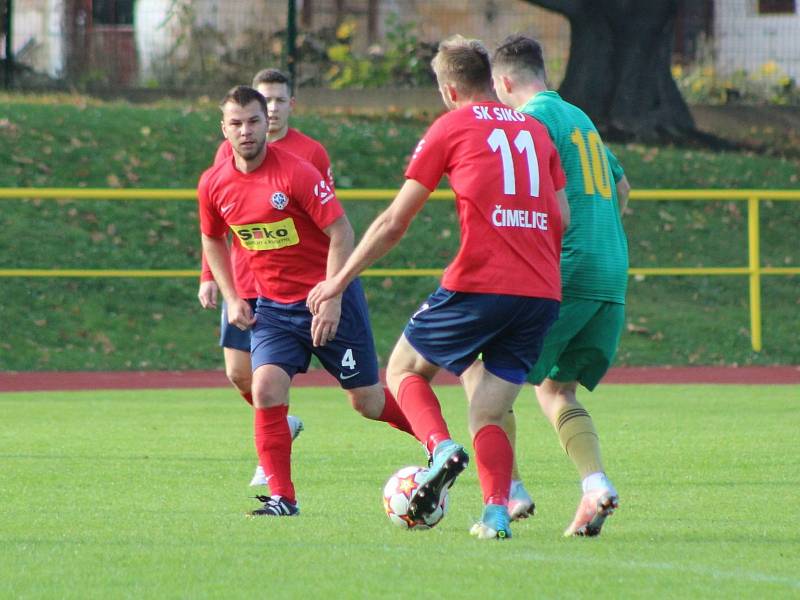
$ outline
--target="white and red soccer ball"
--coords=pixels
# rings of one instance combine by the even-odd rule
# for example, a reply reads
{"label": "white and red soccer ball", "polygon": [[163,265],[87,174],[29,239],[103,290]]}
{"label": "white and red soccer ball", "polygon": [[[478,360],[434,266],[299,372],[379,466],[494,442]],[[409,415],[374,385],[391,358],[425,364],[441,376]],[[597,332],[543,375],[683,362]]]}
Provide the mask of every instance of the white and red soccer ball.
{"label": "white and red soccer ball", "polygon": [[386,513],[392,523],[404,529],[422,530],[431,528],[440,522],[447,512],[447,490],[443,493],[437,509],[422,522],[413,521],[407,514],[409,501],[414,493],[425,478],[428,469],[417,466],[409,466],[401,469],[391,476],[384,487],[383,494],[383,505]]}

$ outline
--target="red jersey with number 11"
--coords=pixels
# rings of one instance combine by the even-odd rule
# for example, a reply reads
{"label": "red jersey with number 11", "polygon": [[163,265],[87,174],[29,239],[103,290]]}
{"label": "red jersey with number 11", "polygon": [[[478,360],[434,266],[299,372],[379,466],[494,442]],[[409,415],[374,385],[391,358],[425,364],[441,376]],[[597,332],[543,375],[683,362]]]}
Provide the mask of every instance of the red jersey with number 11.
{"label": "red jersey with number 11", "polygon": [[561,299],[560,259],[562,223],[556,192],[564,187],[565,179],[556,150],[545,127],[535,119],[497,102],[474,103],[447,113],[434,122],[416,148],[406,172],[406,177],[417,181],[432,191],[436,188],[443,174],[447,174],[455,196],[461,231],[461,243],[458,253],[444,273],[441,286],[453,291]]}

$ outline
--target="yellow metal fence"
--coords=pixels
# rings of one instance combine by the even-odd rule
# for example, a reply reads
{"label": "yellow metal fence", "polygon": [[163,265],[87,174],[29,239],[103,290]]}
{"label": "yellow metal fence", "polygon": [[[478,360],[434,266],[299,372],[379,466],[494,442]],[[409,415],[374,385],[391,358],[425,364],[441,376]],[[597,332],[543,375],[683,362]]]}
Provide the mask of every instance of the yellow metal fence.
{"label": "yellow metal fence", "polygon": [[[760,232],[759,209],[761,201],[800,201],[800,191],[786,190],[692,190],[634,190],[631,195],[631,201],[742,201],[747,203],[748,229],[748,264],[740,267],[688,267],[630,268],[629,275],[656,276],[748,276],[752,349],[758,351],[762,350],[761,305],[761,277],[765,275],[800,275],[800,267],[762,267],[760,260]],[[135,201],[152,200],[186,201],[196,199],[195,189],[110,189],[88,188],[0,188],[0,199],[79,199]],[[73,269],[0,269],[0,277],[113,277],[158,278],[197,277],[199,270]],[[337,196],[344,201],[388,201],[394,197],[395,191],[383,189],[361,189],[357,190],[337,190]],[[364,276],[437,276],[441,274],[441,268],[421,269],[368,269]],[[448,190],[437,190],[431,196],[431,200],[453,200],[453,193]]]}

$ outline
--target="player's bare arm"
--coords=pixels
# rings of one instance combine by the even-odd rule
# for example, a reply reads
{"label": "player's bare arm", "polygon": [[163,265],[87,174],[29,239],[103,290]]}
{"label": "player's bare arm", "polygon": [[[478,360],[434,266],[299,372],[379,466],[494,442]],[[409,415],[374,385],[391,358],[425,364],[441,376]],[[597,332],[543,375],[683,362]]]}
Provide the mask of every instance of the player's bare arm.
{"label": "player's bare arm", "polygon": [[199,286],[198,297],[201,306],[206,309],[213,308],[217,308],[219,290],[218,286],[214,280],[202,281]]}
{"label": "player's bare arm", "polygon": [[620,213],[622,216],[627,206],[631,187],[626,176],[623,176],[616,184],[617,196]]}
{"label": "player's bare arm", "polygon": [[342,268],[333,276],[328,272],[328,279],[316,285],[310,292],[307,302],[310,311],[316,315],[324,301],[341,294],[350,282],[364,270],[386,254],[400,241],[414,217],[422,207],[430,195],[430,190],[416,180],[408,179],[400,190],[390,206],[373,221],[362,239]]}
{"label": "player's bare arm", "polygon": [[569,204],[566,194],[565,189],[561,189],[556,192],[557,197],[562,219],[562,230],[566,230],[569,226],[570,222],[570,216],[571,216]]}
{"label": "player's bare arm", "polygon": [[236,292],[231,271],[229,251],[225,239],[213,237],[202,234],[202,246],[217,285],[228,305],[228,314],[229,322],[243,330],[252,326],[255,322],[250,304],[238,296]]}
{"label": "player's bare arm", "polygon": [[[324,230],[330,239],[326,272],[326,277],[330,277],[338,272],[346,262],[353,251],[354,243],[354,233],[347,217],[343,215]],[[337,294],[325,301],[320,303],[319,311],[314,313],[311,329],[312,339],[314,346],[321,346],[334,339],[336,334],[341,313],[341,294]]]}
{"label": "player's bare arm", "polygon": [[204,309],[217,308],[219,296],[219,288],[213,279],[213,275],[210,270],[207,259],[203,252],[201,264],[202,264],[200,282],[197,295],[200,303]]}

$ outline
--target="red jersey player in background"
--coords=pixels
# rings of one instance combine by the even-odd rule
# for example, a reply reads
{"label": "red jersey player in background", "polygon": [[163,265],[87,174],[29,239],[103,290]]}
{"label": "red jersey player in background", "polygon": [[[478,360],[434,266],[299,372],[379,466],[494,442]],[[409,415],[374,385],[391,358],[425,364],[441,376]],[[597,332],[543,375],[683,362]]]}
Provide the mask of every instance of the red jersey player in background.
{"label": "red jersey player in background", "polygon": [[[267,142],[309,161],[325,176],[327,185],[333,188],[333,178],[329,156],[321,143],[289,126],[289,119],[296,102],[291,90],[291,81],[280,69],[262,69],[254,76],[253,85],[266,99],[268,124]],[[250,329],[243,331],[228,322],[226,306],[223,301],[221,311],[220,338],[227,377],[248,403],[252,404],[251,386],[252,382],[250,355]],[[258,294],[254,277],[249,267],[249,259],[235,235],[232,240],[231,253],[232,269],[237,293],[250,301],[254,309]],[[198,297],[202,308],[217,308],[219,291],[204,254]],[[219,145],[213,164],[233,160],[233,150],[229,140],[225,140]],[[294,438],[303,430],[303,421],[289,414],[288,420]],[[258,465],[250,483],[251,486],[267,485],[263,469]]]}
{"label": "red jersey player in background", "polygon": [[[306,306],[307,294],[315,284],[338,271],[352,252],[354,233],[332,189],[314,166],[293,154],[266,143],[268,110],[265,99],[257,90],[240,85],[228,92],[221,105],[223,114],[222,129],[233,150],[232,158],[210,168],[201,177],[198,186],[199,213],[203,248],[219,288],[227,303],[229,322],[242,330],[252,327],[251,345],[252,385],[255,441],[260,463],[265,472],[272,496],[256,496],[264,504],[250,515],[293,516],[299,513],[291,472],[292,437],[287,421],[290,384],[295,373],[307,371],[312,353],[336,377],[356,410],[369,419],[383,421],[412,435],[411,428],[393,397],[379,383],[378,366],[364,293],[358,280],[318,305],[313,317]],[[248,265],[255,278],[258,297],[255,314],[249,301],[237,294],[226,239],[231,230],[249,259]]]}
{"label": "red jersey player in background", "polygon": [[455,194],[461,230],[461,243],[457,254],[445,272],[440,286],[411,318],[390,357],[386,380],[418,438],[433,452],[433,462],[426,478],[409,502],[409,516],[418,520],[434,510],[441,497],[467,465],[468,456],[462,446],[452,440],[430,382],[440,367],[461,376],[469,402],[469,422],[484,501],[483,517],[470,531],[482,540],[510,537],[508,499],[514,453],[502,424],[539,353],[543,337],[557,317],[561,290],[559,263],[562,231],[568,221],[569,209],[563,190],[565,181],[557,152],[540,122],[499,103],[494,94],[488,53],[480,42],[456,36],[442,42],[432,64],[447,113],[434,122],[416,148],[406,172],[407,180],[390,206],[374,221],[342,269],[309,293],[310,312],[320,315],[326,300],[340,293],[352,279],[396,245],[445,173]]}

